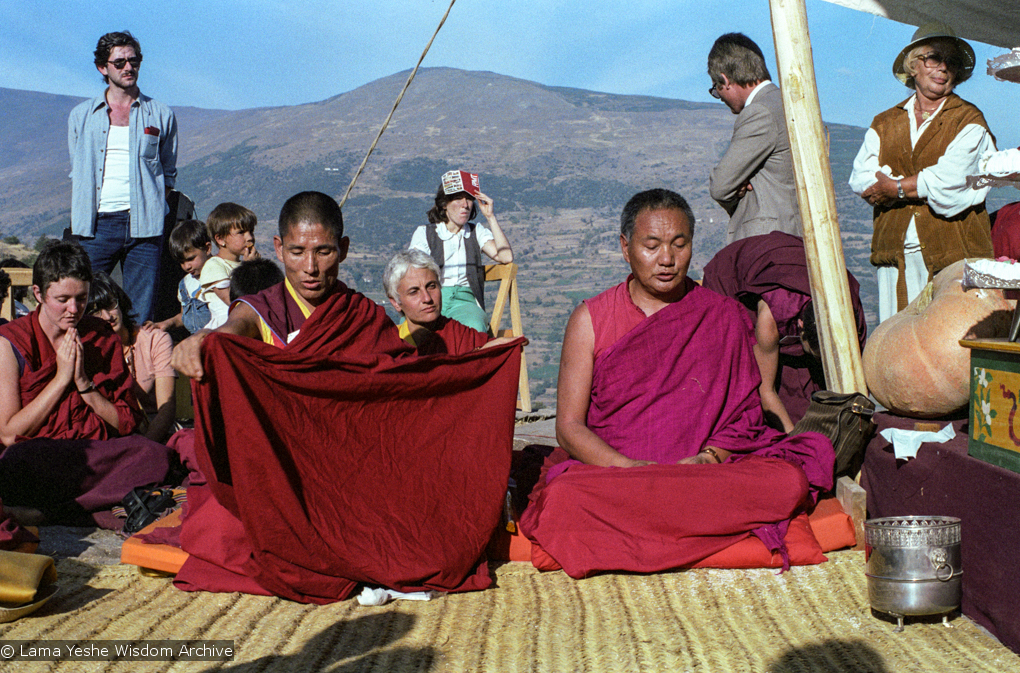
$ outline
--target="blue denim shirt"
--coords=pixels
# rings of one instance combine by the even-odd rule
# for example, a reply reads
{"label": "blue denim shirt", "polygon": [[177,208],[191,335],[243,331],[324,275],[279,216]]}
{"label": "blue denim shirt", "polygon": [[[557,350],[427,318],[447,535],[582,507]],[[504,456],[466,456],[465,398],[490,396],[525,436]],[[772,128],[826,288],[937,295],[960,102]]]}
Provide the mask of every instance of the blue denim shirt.
{"label": "blue denim shirt", "polygon": [[[176,179],[177,141],[177,124],[174,112],[167,106],[141,94],[132,105],[129,121],[129,145],[133,150],[129,166],[130,204],[130,235],[135,238],[162,236],[164,219],[169,210],[164,189],[173,187]],[[71,164],[72,193],[71,216],[72,233],[83,236],[95,236],[95,222],[105,166],[105,155],[110,124],[105,93],[80,104],[71,111],[68,121],[68,141]]]}

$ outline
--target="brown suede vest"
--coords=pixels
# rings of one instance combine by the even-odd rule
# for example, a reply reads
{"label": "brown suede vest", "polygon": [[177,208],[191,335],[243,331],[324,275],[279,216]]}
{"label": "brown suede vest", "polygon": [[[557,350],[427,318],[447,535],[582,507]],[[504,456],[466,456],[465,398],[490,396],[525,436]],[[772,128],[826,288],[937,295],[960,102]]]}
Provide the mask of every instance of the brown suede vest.
{"label": "brown suede vest", "polygon": [[[906,231],[913,216],[923,257],[930,279],[941,269],[965,257],[989,257],[993,255],[990,233],[990,221],[983,202],[950,218],[939,216],[922,199],[896,201],[891,207],[875,207],[871,262],[874,266],[897,266],[900,270],[897,287],[898,311],[907,305],[903,248]],[[910,145],[909,112],[905,110],[905,101],[875,117],[872,126],[881,140],[879,163],[890,167],[894,175],[913,176],[925,168],[935,165],[952,141],[965,126],[975,123],[989,130],[980,110],[952,93],[938,115],[924,132],[912,151]]]}

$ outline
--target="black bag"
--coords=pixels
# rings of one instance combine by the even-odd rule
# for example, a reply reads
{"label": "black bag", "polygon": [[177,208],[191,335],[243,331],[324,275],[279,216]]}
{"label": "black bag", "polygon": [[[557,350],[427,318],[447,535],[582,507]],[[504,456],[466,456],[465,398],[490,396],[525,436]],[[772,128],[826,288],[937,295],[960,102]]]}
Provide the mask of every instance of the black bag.
{"label": "black bag", "polygon": [[166,488],[159,488],[152,486],[134,488],[123,498],[122,502],[127,518],[122,530],[127,535],[132,535],[170,511],[177,506],[172,489]]}
{"label": "black bag", "polygon": [[839,393],[828,391],[817,391],[812,394],[810,406],[802,419],[796,423],[790,435],[811,431],[818,432],[828,437],[834,446],[836,456],[834,473],[837,479],[842,475],[856,476],[863,462],[865,449],[875,430],[876,426],[872,418],[875,411],[875,404],[867,397],[859,393]]}

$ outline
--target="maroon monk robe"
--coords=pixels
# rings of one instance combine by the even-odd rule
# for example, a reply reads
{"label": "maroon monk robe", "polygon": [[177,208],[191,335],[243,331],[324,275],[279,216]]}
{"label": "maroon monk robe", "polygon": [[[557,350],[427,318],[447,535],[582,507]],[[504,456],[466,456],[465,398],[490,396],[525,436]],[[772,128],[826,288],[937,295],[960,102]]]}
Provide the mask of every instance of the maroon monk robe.
{"label": "maroon monk robe", "polygon": [[[498,521],[509,473],[521,342],[460,356],[411,357],[381,307],[350,291],[334,294],[300,326],[300,334],[282,350],[232,335],[212,334],[203,343],[204,381],[193,384],[196,406],[196,454],[218,506],[238,521],[248,553],[224,558],[217,576],[187,573],[191,558],[178,575],[176,585],[190,589],[243,590],[243,583],[231,584],[230,577],[246,580],[275,595],[304,602],[323,603],[343,599],[359,581],[406,591],[429,589],[454,591],[486,588],[491,582],[482,554]],[[182,529],[182,547],[194,557],[205,552],[202,538],[188,543],[190,514]]]}
{"label": "maroon monk robe", "polygon": [[[567,461],[550,470],[547,482],[539,484],[521,520],[521,530],[554,558],[572,578],[610,570],[653,572],[692,564],[755,532],[771,551],[781,551],[785,526],[815,491],[832,488],[833,447],[825,437],[814,432],[789,438],[765,425],[757,389],[761,381],[751,347],[747,316],[740,305],[688,281],[686,297],[648,317],[636,319],[626,282],[586,302],[594,325],[603,324],[602,313],[612,314],[614,324],[633,319],[636,326],[596,355],[587,425],[599,437],[628,458],[654,461],[658,464],[635,468],[604,468]],[[675,465],[678,460],[697,454],[707,444],[735,453],[722,465]]]}
{"label": "maroon monk robe", "polygon": [[[120,341],[105,322],[86,315],[76,326],[84,349],[86,375],[94,382],[98,391],[115,405],[120,425],[115,430],[92,410],[73,387],[69,387],[42,428],[32,438],[22,438],[0,454],[0,495],[8,504],[38,508],[46,514],[48,522],[83,523],[83,514],[108,509],[119,502],[132,488],[160,481],[165,477],[169,466],[168,449],[164,446],[130,433],[135,430],[141,413],[132,391],[132,380],[126,366]],[[56,354],[41,327],[37,311],[0,327],[0,335],[8,339],[24,363],[19,381],[22,407],[34,400],[56,374]]]}
{"label": "maroon monk robe", "polygon": [[[805,249],[801,238],[777,231],[768,234],[749,237],[726,246],[706,265],[702,282],[704,287],[744,303],[753,316],[757,309],[757,298],[763,298],[769,306],[782,338],[777,382],[779,398],[795,423],[807,411],[812,393],[823,388],[825,384],[821,363],[805,353],[798,339],[797,316],[811,296]],[[859,294],[859,283],[848,270],[847,277],[861,350],[866,342],[867,325]]]}

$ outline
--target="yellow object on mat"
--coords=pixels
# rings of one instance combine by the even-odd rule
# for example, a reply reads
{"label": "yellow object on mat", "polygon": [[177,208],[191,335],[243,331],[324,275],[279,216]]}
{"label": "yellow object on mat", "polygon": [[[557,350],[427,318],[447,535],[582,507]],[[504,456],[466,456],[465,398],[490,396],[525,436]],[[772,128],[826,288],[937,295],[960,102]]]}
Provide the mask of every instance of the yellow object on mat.
{"label": "yellow object on mat", "polygon": [[34,610],[38,605],[26,605],[34,601],[41,605],[53,592],[46,590],[58,579],[53,559],[47,556],[6,551],[0,551],[0,622],[7,621],[13,611],[18,613],[16,618],[26,614],[23,610],[30,607]]}

